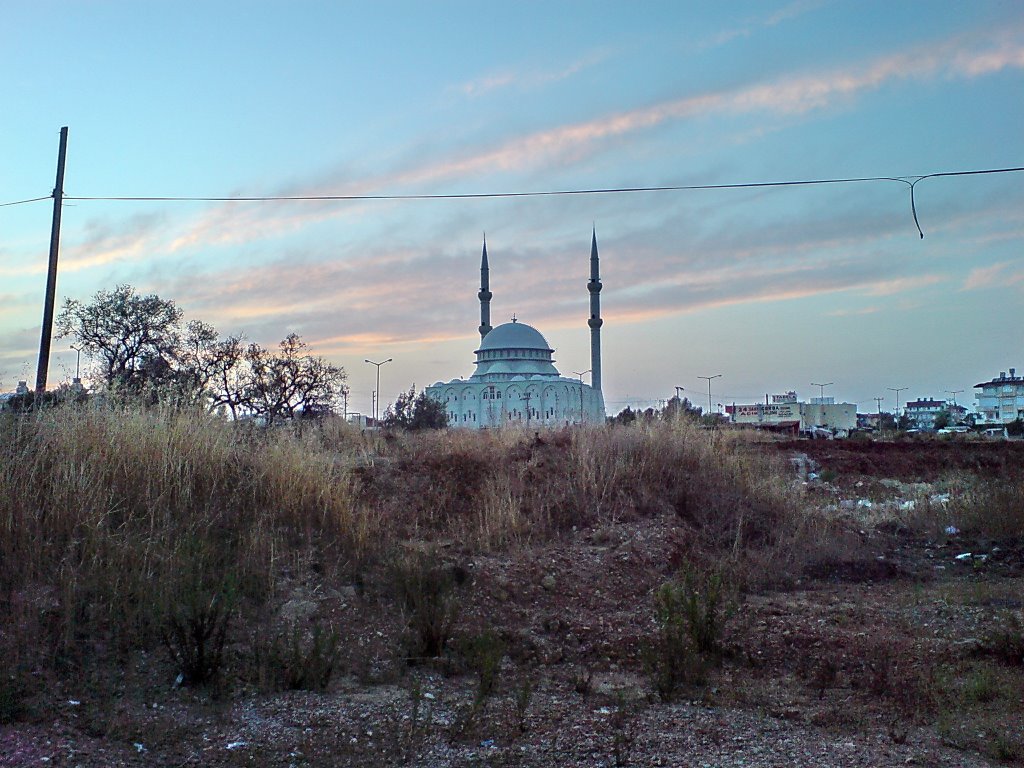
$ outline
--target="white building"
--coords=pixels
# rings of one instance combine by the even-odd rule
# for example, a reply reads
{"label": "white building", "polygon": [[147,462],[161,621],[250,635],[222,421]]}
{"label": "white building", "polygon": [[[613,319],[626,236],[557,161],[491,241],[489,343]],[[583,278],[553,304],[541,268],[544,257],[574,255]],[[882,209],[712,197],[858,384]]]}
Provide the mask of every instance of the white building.
{"label": "white building", "polygon": [[791,391],[780,395],[772,395],[771,402],[759,403],[727,406],[726,410],[733,423],[750,425],[769,429],[794,432],[818,428],[831,430],[837,433],[847,433],[856,427],[856,405],[849,403],[835,403],[832,397],[812,398],[809,403],[798,401],[796,393]]}
{"label": "white building", "polygon": [[938,414],[949,411],[946,400],[936,400],[930,398],[919,398],[915,401],[908,401],[904,407],[904,415],[914,423],[917,428],[925,430],[934,430]]}
{"label": "white building", "polygon": [[1019,418],[1024,418],[1024,377],[1016,376],[1016,368],[1010,368],[1008,377],[1005,371],[999,373],[999,376],[989,381],[975,384],[973,388],[982,390],[975,394],[976,402],[977,425],[1000,425],[1012,422]]}
{"label": "white building", "polygon": [[492,328],[490,322],[489,268],[485,241],[481,261],[481,288],[478,295],[481,305],[480,346],[476,351],[476,369],[469,378],[436,383],[426,389],[427,396],[445,404],[451,426],[475,428],[494,427],[513,424],[554,426],[585,422],[604,422],[606,413],[601,387],[600,294],[599,262],[595,231],[592,239],[590,280],[587,285],[590,296],[591,313],[588,322],[591,333],[591,385],[584,384],[580,379],[561,376],[554,365],[553,350],[539,331],[513,317],[512,321]]}

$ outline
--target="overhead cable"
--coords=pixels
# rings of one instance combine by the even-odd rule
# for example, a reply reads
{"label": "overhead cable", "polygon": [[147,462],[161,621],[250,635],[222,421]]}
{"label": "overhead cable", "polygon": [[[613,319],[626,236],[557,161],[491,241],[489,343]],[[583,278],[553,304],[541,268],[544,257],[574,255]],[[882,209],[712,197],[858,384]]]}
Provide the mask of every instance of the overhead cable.
{"label": "overhead cable", "polygon": [[[684,191],[789,187],[876,182],[898,182],[909,186],[912,215],[920,237],[924,236],[918,218],[915,195],[916,185],[924,179],[1023,172],[1024,167],[1006,167],[1002,168],[940,172],[918,175],[833,178],[739,183],[621,187],[505,192],[413,194],[376,194],[278,195],[254,196],[99,196],[65,195],[64,200],[128,202],[291,202],[451,200],[621,194]],[[0,204],[2,206],[22,204],[51,198],[49,196]]]}

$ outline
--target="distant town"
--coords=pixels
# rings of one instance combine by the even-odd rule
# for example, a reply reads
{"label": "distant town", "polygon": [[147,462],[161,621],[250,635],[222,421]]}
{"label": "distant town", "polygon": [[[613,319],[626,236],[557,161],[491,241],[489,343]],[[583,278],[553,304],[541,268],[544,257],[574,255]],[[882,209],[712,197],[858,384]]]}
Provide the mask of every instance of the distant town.
{"label": "distant town", "polygon": [[[724,405],[724,413],[702,414],[700,408],[676,397],[666,403],[666,409],[686,407],[714,422],[815,438],[843,438],[862,433],[900,430],[913,433],[920,432],[944,434],[972,433],[995,437],[1024,437],[1024,378],[1012,367],[989,380],[975,384],[973,409],[957,402],[955,394],[949,399],[922,397],[907,401],[893,411],[882,410],[880,397],[875,411],[858,411],[857,404],[836,401],[833,397],[822,396],[801,400],[796,391],[766,395],[764,402]],[[0,393],[0,411],[7,410],[32,394],[26,381],[20,381],[13,392]],[[78,377],[59,389],[74,397],[83,397],[89,392]],[[345,418],[363,427],[374,427],[375,421],[360,414],[345,413]],[[611,420],[623,420],[624,412],[641,416],[646,412],[625,410],[622,414],[607,416]],[[536,426],[559,426],[539,418],[530,422]],[[459,427],[457,419],[450,426]]]}
{"label": "distant town", "polygon": [[812,436],[845,437],[855,433],[897,429],[913,432],[935,432],[943,434],[977,432],[995,436],[1020,436],[1024,422],[1024,377],[1018,376],[1015,368],[1009,368],[991,379],[975,384],[974,405],[973,410],[957,402],[954,396],[948,400],[923,397],[908,401],[894,412],[881,411],[881,397],[876,401],[878,408],[873,412],[858,412],[856,404],[837,402],[831,397],[815,397],[806,402],[799,400],[795,391],[766,396],[764,403],[726,405],[723,419],[729,422],[774,431],[800,433]]}

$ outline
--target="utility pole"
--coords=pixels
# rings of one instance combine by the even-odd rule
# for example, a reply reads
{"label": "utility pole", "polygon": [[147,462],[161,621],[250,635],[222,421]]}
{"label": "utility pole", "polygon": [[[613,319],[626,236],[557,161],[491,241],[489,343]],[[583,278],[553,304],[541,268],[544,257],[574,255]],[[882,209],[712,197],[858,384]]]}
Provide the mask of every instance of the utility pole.
{"label": "utility pole", "polygon": [[68,127],[61,127],[55,189],[53,193],[53,209],[46,290],[35,390],[37,395],[41,395],[45,392],[51,343],[55,298],[63,190],[68,131]]}
{"label": "utility pole", "polygon": [[947,390],[943,392],[953,395],[953,405],[956,406],[957,404],[956,399],[956,395],[963,392],[965,390]]}
{"label": "utility pole", "polygon": [[374,394],[373,407],[373,416],[375,428],[378,425],[378,413],[380,382],[380,366],[393,361],[389,358],[380,362],[375,362],[365,358],[364,362],[376,366],[376,389]]}
{"label": "utility pole", "polygon": [[819,404],[823,404],[824,397],[823,392],[825,386],[830,386],[835,382],[830,382],[822,384],[812,382],[810,386],[818,386],[820,389]]}
{"label": "utility pole", "polygon": [[896,406],[894,414],[898,425],[899,421],[899,392],[904,391],[909,387],[903,387],[901,388],[886,388],[890,391],[894,391],[896,394]]}
{"label": "utility pole", "polygon": [[699,376],[696,378],[704,379],[708,381],[708,414],[710,415],[712,412],[712,385],[711,383],[713,379],[718,378],[722,376],[722,374],[718,374],[711,376]]}
{"label": "utility pole", "polygon": [[676,399],[677,399],[681,400],[680,393],[685,390],[685,388],[681,386],[676,386],[674,387],[676,394]]}

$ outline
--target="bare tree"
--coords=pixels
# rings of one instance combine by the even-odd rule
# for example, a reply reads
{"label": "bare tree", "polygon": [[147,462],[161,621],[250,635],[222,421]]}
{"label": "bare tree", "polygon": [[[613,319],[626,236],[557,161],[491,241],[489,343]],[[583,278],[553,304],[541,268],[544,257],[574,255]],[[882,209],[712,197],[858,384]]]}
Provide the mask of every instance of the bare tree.
{"label": "bare tree", "polygon": [[241,392],[241,404],[252,413],[262,416],[270,423],[280,418],[292,418],[300,412],[317,412],[330,411],[342,390],[346,376],[343,369],[306,352],[307,346],[298,334],[291,333],[280,343],[275,354],[255,343],[249,345],[244,356],[247,367]]}

